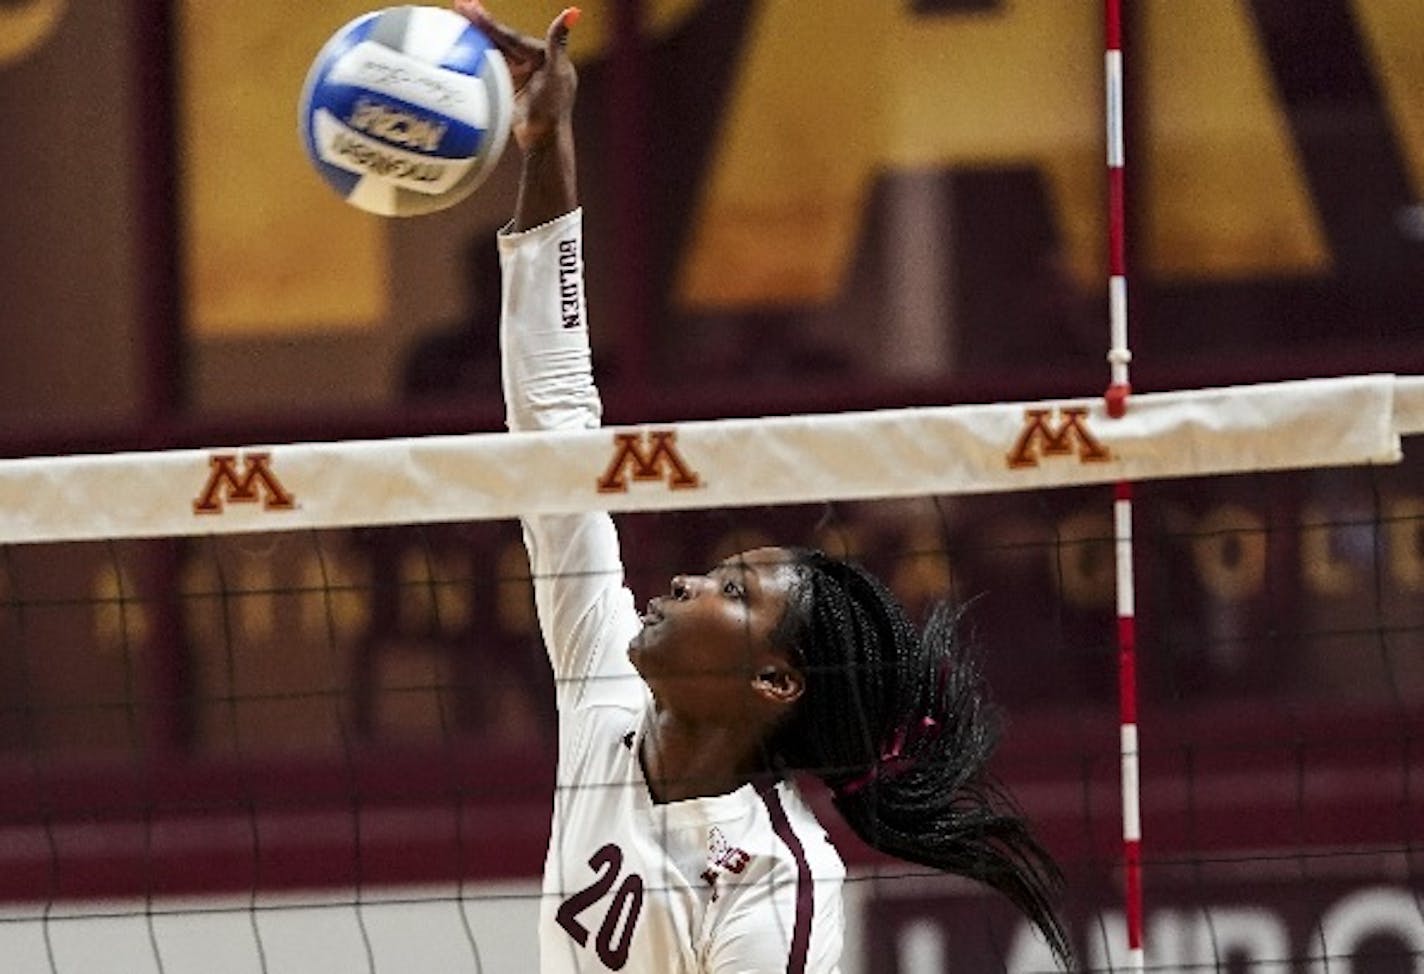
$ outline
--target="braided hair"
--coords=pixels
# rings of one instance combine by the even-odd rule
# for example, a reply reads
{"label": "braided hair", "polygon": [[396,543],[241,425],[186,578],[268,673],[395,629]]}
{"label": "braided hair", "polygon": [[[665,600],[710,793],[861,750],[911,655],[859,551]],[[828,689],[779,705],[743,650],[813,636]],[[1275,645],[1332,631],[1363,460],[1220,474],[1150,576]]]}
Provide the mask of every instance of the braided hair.
{"label": "braided hair", "polygon": [[1016,805],[984,768],[999,736],[999,716],[987,699],[980,671],[958,635],[959,611],[943,603],[934,610],[921,634],[888,588],[862,568],[807,548],[790,550],[797,575],[785,615],[774,637],[803,668],[807,687],[796,708],[770,739],[771,758],[785,768],[813,772],[832,789],[836,808],[856,834],[874,848],[901,859],[977,880],[1005,895],[1037,927],[1061,962],[1071,965],[1071,947],[1052,900],[1063,879],[1057,865],[1034,838]]}

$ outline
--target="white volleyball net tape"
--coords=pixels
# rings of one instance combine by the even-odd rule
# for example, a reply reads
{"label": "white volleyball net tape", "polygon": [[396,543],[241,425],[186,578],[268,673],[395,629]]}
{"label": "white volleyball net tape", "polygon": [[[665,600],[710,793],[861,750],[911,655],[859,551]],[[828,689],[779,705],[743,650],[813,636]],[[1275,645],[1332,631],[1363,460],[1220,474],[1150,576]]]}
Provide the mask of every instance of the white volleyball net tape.
{"label": "white volleyball net tape", "polygon": [[[995,691],[1012,719],[999,770],[1070,876],[1063,909],[1085,970],[1120,966],[1119,844],[1110,483],[1137,482],[1144,855],[1149,967],[1166,970],[1424,970],[1424,495],[1424,378],[1378,375],[1136,395],[1120,420],[1089,399],[655,425],[554,434],[492,434],[0,461],[0,860],[0,954],[13,971],[498,971],[535,969],[538,878],[552,785],[553,707],[515,517],[608,509],[620,517],[630,584],[643,598],[662,590],[669,576],[761,542],[813,544],[866,561],[917,611],[937,594],[968,600]],[[813,798],[850,864],[844,972],[1048,969],[1047,951],[1009,908],[969,885],[875,857],[853,843],[823,797]]]}
{"label": "white volleyball net tape", "polygon": [[[499,434],[11,461],[0,468],[0,537],[12,543],[108,538],[176,536],[502,518],[586,510],[648,511],[942,494],[971,494],[1240,472],[1393,463],[1400,459],[1400,436],[1424,421],[1419,380],[1383,375],[1139,395],[1127,417],[1110,421],[1098,400],[1068,400],[710,422],[552,434]],[[641,481],[672,489],[627,489]]]}

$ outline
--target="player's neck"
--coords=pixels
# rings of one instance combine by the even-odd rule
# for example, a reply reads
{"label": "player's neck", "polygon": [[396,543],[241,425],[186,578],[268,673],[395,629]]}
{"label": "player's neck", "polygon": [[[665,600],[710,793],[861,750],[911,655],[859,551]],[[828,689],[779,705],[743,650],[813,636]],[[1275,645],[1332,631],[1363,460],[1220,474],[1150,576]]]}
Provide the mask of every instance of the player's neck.
{"label": "player's neck", "polygon": [[711,725],[692,725],[665,711],[661,711],[654,718],[641,744],[639,757],[654,801],[662,803],[727,794],[742,786],[762,772],[761,748],[756,740],[749,740],[746,729]]}

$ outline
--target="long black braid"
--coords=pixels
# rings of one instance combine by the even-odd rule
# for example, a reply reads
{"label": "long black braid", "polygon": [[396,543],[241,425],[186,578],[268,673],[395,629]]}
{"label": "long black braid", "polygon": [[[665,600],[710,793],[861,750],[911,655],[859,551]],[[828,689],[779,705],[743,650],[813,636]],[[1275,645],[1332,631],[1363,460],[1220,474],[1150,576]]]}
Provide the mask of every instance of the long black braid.
{"label": "long black braid", "polygon": [[786,767],[815,773],[833,790],[835,806],[855,832],[872,847],[902,859],[980,881],[1006,896],[1036,925],[1064,966],[1071,966],[1071,947],[1052,900],[1063,879],[1057,865],[1034,838],[1013,800],[984,770],[998,739],[999,722],[974,659],[958,635],[959,612],[943,603],[933,612],[921,635],[886,586],[860,567],[808,549],[792,549],[799,577],[776,638],[796,657],[806,674],[806,692],[770,743],[775,758]]}

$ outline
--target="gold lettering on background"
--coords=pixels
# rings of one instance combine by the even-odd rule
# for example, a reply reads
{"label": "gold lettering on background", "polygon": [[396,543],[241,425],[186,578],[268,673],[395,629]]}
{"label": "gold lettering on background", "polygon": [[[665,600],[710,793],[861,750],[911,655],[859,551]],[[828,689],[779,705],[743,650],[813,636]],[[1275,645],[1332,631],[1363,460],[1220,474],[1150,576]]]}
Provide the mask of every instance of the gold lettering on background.
{"label": "gold lettering on background", "polygon": [[1101,18],[1092,3],[1003,3],[994,14],[918,17],[906,3],[834,3],[815,7],[815,42],[808,44],[805,0],[763,0],[753,24],[696,214],[696,227],[680,270],[679,298],[688,308],[826,304],[838,293],[852,256],[871,182],[880,171],[991,164],[1036,165],[1043,170],[1059,215],[1071,268],[1086,282],[1100,281],[1103,184]]}
{"label": "gold lettering on background", "polygon": [[1253,597],[1264,588],[1267,566],[1267,546],[1265,524],[1261,516],[1248,508],[1233,504],[1226,504],[1212,509],[1199,520],[1190,543],[1198,578],[1205,589],[1218,600],[1239,602]]}
{"label": "gold lettering on background", "polygon": [[1331,512],[1316,504],[1306,506],[1300,531],[1300,557],[1302,574],[1308,589],[1314,594],[1337,598],[1355,594],[1362,589],[1362,581],[1358,568],[1339,555],[1333,542],[1340,530],[1375,530],[1374,526],[1354,525],[1343,528],[1331,522]]}
{"label": "gold lettering on background", "polygon": [[1143,215],[1143,266],[1155,275],[1182,278],[1240,277],[1261,274],[1317,274],[1329,269],[1330,257],[1293,139],[1247,4],[1210,4],[1210,15],[1188,14],[1182,4],[1142,4],[1145,52],[1135,62],[1142,70],[1138,81],[1145,96],[1140,144],[1126,147],[1130,172],[1136,157],[1143,198],[1134,204]]}
{"label": "gold lettering on background", "polygon": [[[1098,288],[1103,277],[1102,23],[1092,4],[1020,2],[973,15],[918,16],[904,3],[824,4],[815,13],[816,44],[807,45],[804,2],[760,0],[747,35],[678,274],[678,301],[691,308],[825,304],[837,295],[856,242],[870,183],[880,171],[992,165],[1033,166],[1043,172],[1074,278]],[[199,336],[372,326],[388,315],[386,225],[344,204],[316,177],[296,141],[290,111],[273,111],[273,91],[297,92],[314,53],[337,26],[371,7],[356,0],[324,0],[298,5],[252,0],[241,17],[212,18],[199,0],[179,0],[180,125],[186,161],[184,192],[188,319]],[[1144,128],[1126,150],[1141,192],[1130,204],[1142,218],[1142,270],[1155,275],[1198,277],[1319,273],[1330,265],[1319,223],[1249,12],[1241,4],[1211,4],[1211,15],[1185,16],[1176,4],[1143,4],[1140,49],[1132,52]],[[1424,63],[1415,55],[1424,39],[1417,0],[1357,0],[1353,5],[1417,192],[1424,195]],[[570,49],[581,63],[605,54],[614,21],[612,0],[589,0]],[[680,27],[705,4],[696,0],[646,0],[644,29],[656,39]],[[558,12],[555,5],[519,14],[529,24]],[[31,0],[21,12],[62,6]]]}
{"label": "gold lettering on background", "polygon": [[[805,45],[802,3],[766,0],[749,44],[698,211],[698,225],[680,271],[679,298],[690,309],[829,303],[838,292],[854,248],[870,183],[880,171],[992,165],[1032,165],[1044,172],[1072,273],[1084,285],[1099,287],[1103,274],[1101,24],[1091,4],[1001,4],[995,13],[917,18],[904,3],[825,5],[817,10],[817,45]],[[1331,263],[1309,189],[1249,11],[1241,4],[1211,4],[1209,15],[1164,3],[1143,5],[1141,45],[1126,56],[1140,68],[1141,138],[1127,146],[1128,165],[1142,176],[1133,211],[1143,215],[1143,270],[1167,277],[1236,277],[1252,274],[1318,274]],[[1424,62],[1416,56],[1424,37],[1417,0],[1359,0],[1355,5],[1417,193],[1424,195]]]}
{"label": "gold lettering on background", "polygon": [[1424,499],[1415,495],[1389,499],[1384,507],[1386,544],[1389,572],[1402,591],[1417,593],[1424,592]]}
{"label": "gold lettering on background", "polygon": [[1394,121],[1395,143],[1407,161],[1416,200],[1424,200],[1424,58],[1419,57],[1424,44],[1424,24],[1418,0],[1357,0],[1353,8],[1368,50],[1373,56],[1373,67],[1382,87],[1390,116]]}
{"label": "gold lettering on background", "polygon": [[141,598],[136,588],[134,574],[130,567],[115,560],[106,560],[96,567],[91,582],[92,606],[91,627],[96,648],[105,655],[121,658],[129,654],[137,654],[145,647],[149,636],[148,600]]}
{"label": "gold lettering on background", "polygon": [[177,79],[180,149],[185,162],[181,184],[187,322],[197,338],[250,337],[318,331],[357,331],[375,327],[388,315],[388,243],[383,223],[345,203],[314,171],[296,134],[296,98],[317,51],[340,25],[372,8],[363,0],[329,0],[301,5],[260,0],[244,5],[240,16],[214,16],[206,0],[180,0],[177,13]]}
{"label": "gold lettering on background", "polygon": [[1057,524],[1056,543],[1045,548],[1050,576],[1056,579],[1064,604],[1076,609],[1099,609],[1113,604],[1116,580],[1116,571],[1112,519],[1107,512],[1100,509],[1079,511],[1064,518]]}
{"label": "gold lettering on background", "polygon": [[9,3],[0,3],[0,67],[19,62],[42,47],[53,34],[67,8],[66,0],[13,0]]}

